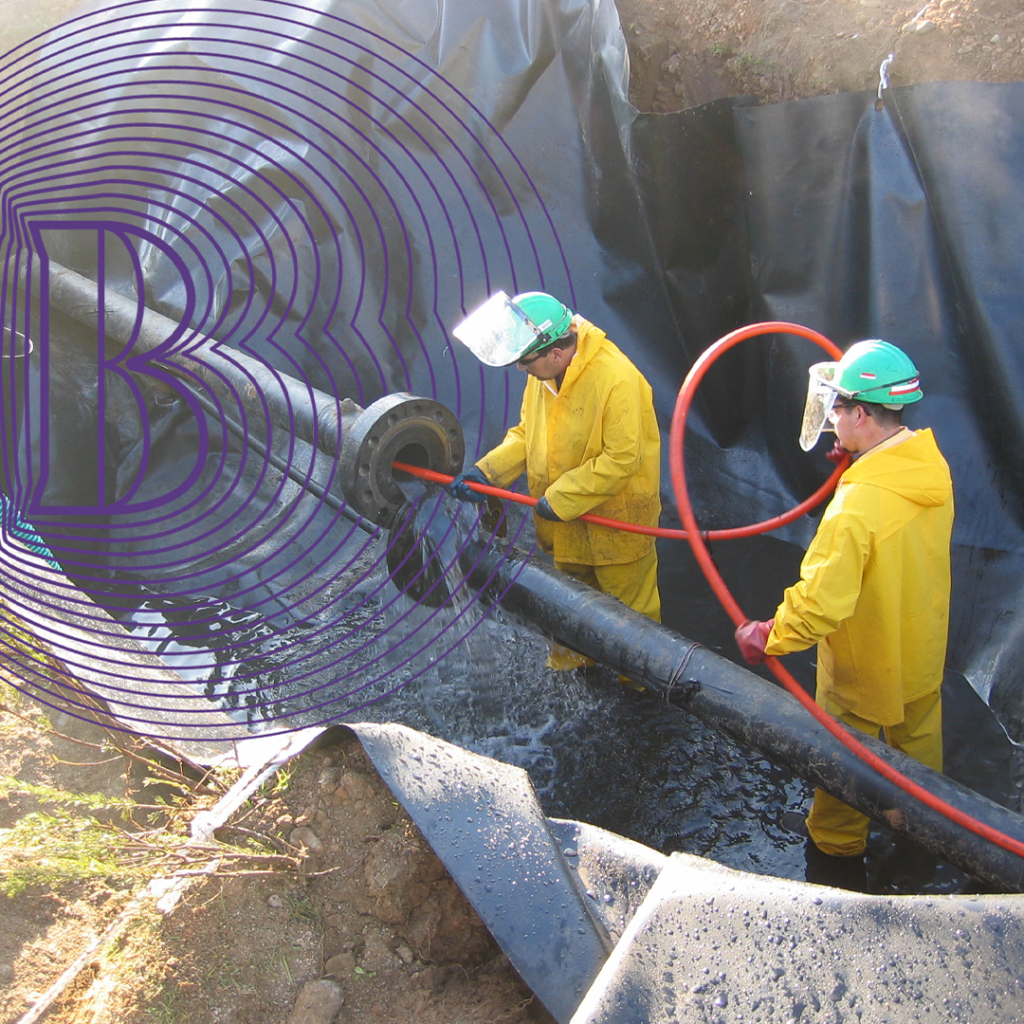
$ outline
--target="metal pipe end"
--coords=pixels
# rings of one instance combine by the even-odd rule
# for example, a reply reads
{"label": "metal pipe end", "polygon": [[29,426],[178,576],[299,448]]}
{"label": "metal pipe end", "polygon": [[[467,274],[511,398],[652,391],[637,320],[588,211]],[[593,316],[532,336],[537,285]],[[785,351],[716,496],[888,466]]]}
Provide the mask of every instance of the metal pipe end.
{"label": "metal pipe end", "polygon": [[460,424],[451,411],[434,400],[400,392],[381,398],[362,411],[343,437],[338,470],[338,481],[349,505],[361,515],[378,524],[388,525],[406,502],[391,464],[396,460],[451,475],[461,472],[465,452],[464,441]]}

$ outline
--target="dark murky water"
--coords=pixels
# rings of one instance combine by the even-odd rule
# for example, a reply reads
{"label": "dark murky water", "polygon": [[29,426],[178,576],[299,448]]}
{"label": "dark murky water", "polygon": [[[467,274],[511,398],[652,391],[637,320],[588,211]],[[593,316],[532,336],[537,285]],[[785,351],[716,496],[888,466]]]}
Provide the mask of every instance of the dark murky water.
{"label": "dark murky water", "polygon": [[[499,609],[485,609],[461,582],[455,563],[461,534],[452,528],[451,513],[465,526],[472,515],[445,500],[426,503],[422,514],[452,597],[441,609],[411,600],[395,591],[379,554],[359,585],[346,589],[323,622],[297,623],[286,630],[271,627],[256,614],[210,598],[184,606],[180,600],[150,593],[122,618],[136,636],[220,705],[263,729],[292,728],[329,720],[401,722],[528,771],[547,814],[591,822],[665,852],[682,851],[706,856],[731,867],[789,878],[804,878],[804,839],[781,825],[785,811],[805,811],[811,794],[807,784],[741,748],[693,718],[619,684],[613,672],[556,673],[545,668],[547,641],[527,626],[512,621]],[[1012,747],[986,707],[965,684],[947,697],[947,719],[959,729],[950,750],[959,780],[991,794],[1011,776]],[[688,549],[680,545],[661,549],[665,622],[710,647],[731,655],[731,627],[693,567]],[[800,553],[788,545],[762,540],[715,554],[751,616],[768,615],[774,606],[764,597],[793,579]],[[954,892],[971,886],[970,879],[948,866],[912,865],[897,878],[882,862],[893,851],[880,831],[872,836],[868,865],[886,891]],[[806,658],[795,668],[807,680],[812,670]]]}

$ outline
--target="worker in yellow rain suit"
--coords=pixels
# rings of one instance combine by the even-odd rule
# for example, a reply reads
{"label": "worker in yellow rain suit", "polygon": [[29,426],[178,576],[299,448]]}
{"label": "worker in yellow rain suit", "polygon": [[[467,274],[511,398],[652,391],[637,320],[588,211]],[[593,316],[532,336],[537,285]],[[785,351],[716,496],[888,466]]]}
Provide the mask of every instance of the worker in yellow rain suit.
{"label": "worker in yellow rain suit", "polygon": [[[522,402],[520,422],[510,429],[500,444],[452,482],[451,491],[462,499],[483,500],[483,496],[464,485],[467,480],[507,487],[526,470],[529,493],[539,499],[535,509],[537,541],[543,550],[553,555],[556,568],[614,596],[638,612],[660,622],[660,600],[657,582],[657,557],[654,538],[581,521],[577,517],[591,511],[604,517],[655,527],[660,515],[660,437],[650,385],[628,358],[593,323],[571,313],[557,298],[536,291],[504,299],[530,328],[492,352],[473,349],[480,359],[493,365],[516,365],[529,375]],[[581,655],[557,647],[548,662],[552,668],[565,669],[588,663]]]}
{"label": "worker in yellow rain suit", "polygon": [[[946,649],[950,592],[950,542],[954,511],[950,472],[930,430],[910,431],[900,423],[904,406],[923,397],[914,365],[900,349],[881,341],[864,341],[852,346],[839,362],[812,366],[802,446],[809,449],[816,441],[827,416],[838,436],[833,455],[851,454],[855,461],[844,473],[802,563],[800,581],[787,589],[772,621],[743,623],[737,630],[737,642],[750,663],[818,645],[816,702],[848,725],[876,736],[882,727],[890,744],[938,771],[942,770],[941,687]],[[867,846],[868,818],[818,789],[806,824],[811,839],[822,855],[859,859]]]}

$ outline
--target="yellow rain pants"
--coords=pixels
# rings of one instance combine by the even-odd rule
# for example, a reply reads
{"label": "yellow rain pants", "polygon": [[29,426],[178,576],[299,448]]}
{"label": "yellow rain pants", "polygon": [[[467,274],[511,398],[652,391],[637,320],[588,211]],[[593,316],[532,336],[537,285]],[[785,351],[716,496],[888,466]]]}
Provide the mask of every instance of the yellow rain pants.
{"label": "yellow rain pants", "polygon": [[[846,711],[826,699],[818,699],[819,705],[846,724],[876,738],[882,728],[889,744],[938,772],[942,771],[943,760],[941,692],[937,690],[907,704],[904,710],[904,721],[897,725],[883,727]],[[806,821],[810,836],[822,852],[836,856],[855,856],[864,853],[869,827],[869,818],[820,789],[816,789],[811,809]]]}
{"label": "yellow rain pants", "polygon": [[625,605],[657,622],[661,623],[661,609],[657,575],[658,563],[656,549],[652,549],[640,559],[632,563],[593,566],[556,561],[555,566],[558,570],[606,594],[616,597]]}
{"label": "yellow rain pants", "polygon": [[[634,610],[660,623],[661,611],[657,574],[658,566],[656,549],[652,548],[648,554],[636,562],[617,565],[590,566],[561,562],[554,563],[558,570],[602,592],[615,597]],[[563,671],[594,664],[593,660],[563,646],[552,643],[547,660],[547,667],[556,671]],[[620,682],[642,690],[643,688],[620,674]]]}

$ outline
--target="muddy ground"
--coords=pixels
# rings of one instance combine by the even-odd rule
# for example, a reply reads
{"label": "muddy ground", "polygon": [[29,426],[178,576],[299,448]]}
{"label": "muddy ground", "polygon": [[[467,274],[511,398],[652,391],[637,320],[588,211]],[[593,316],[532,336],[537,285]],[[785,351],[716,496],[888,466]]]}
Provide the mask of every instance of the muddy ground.
{"label": "muddy ground", "polygon": [[927,4],[886,0],[616,0],[631,57],[631,100],[640,110],[662,112],[678,110],[727,96],[749,94],[769,103],[852,90],[878,89],[880,64],[892,53],[888,82],[894,87],[939,80],[1012,81],[1024,79],[1024,8],[1018,0],[935,0]]}
{"label": "muddy ground", "polygon": [[[50,1005],[47,1024],[304,1024],[551,1024],[552,1018],[521,981],[437,858],[378,776],[353,734],[299,756],[255,793],[208,844],[189,848],[189,826],[197,811],[210,808],[237,776],[238,770],[188,782],[169,775],[136,744],[130,757],[117,749],[123,738],[64,715],[47,716],[16,691],[0,683],[0,891],[0,931],[0,1022],[20,1021],[79,954],[113,924],[123,927],[86,956],[82,971]],[[151,878],[167,876],[186,882],[168,913],[153,898],[131,903]],[[82,794],[100,794],[111,803],[133,796],[135,811],[82,806]],[[183,810],[167,814],[155,808],[191,790]],[[65,822],[73,815],[74,836]]]}
{"label": "muddy ground", "polygon": [[[79,821],[93,815],[106,830],[117,870],[100,867],[90,877],[88,848],[72,863],[50,868],[17,895],[0,896],[0,1024],[18,1021],[88,945],[125,912],[155,856],[178,870],[199,870],[167,916],[145,904],[130,913],[120,934],[96,951],[44,1019],[56,1024],[328,1024],[311,1006],[333,1007],[338,1024],[488,1024],[551,1021],[546,1012],[524,987],[434,856],[371,768],[356,740],[301,756],[284,775],[270,782],[217,836],[252,855],[176,854],[165,847],[185,844],[189,818],[232,780],[207,779],[183,811],[74,811]],[[643,111],[673,111],[730,95],[752,94],[769,103],[841,91],[877,88],[879,64],[892,52],[890,82],[894,87],[939,79],[1024,80],[1024,11],[1019,0],[938,0],[927,5],[884,0],[617,0],[631,56],[631,97]],[[178,791],[164,778],[160,785],[110,744],[110,737],[65,719],[52,722],[6,687],[0,708],[0,776],[19,781],[0,783],[0,830],[23,824],[24,844],[0,843],[0,882],[53,849],[64,828],[54,793],[100,793],[158,803]],[[71,3],[0,0],[0,48],[9,48],[75,6]],[[29,794],[27,783],[50,788]]]}

